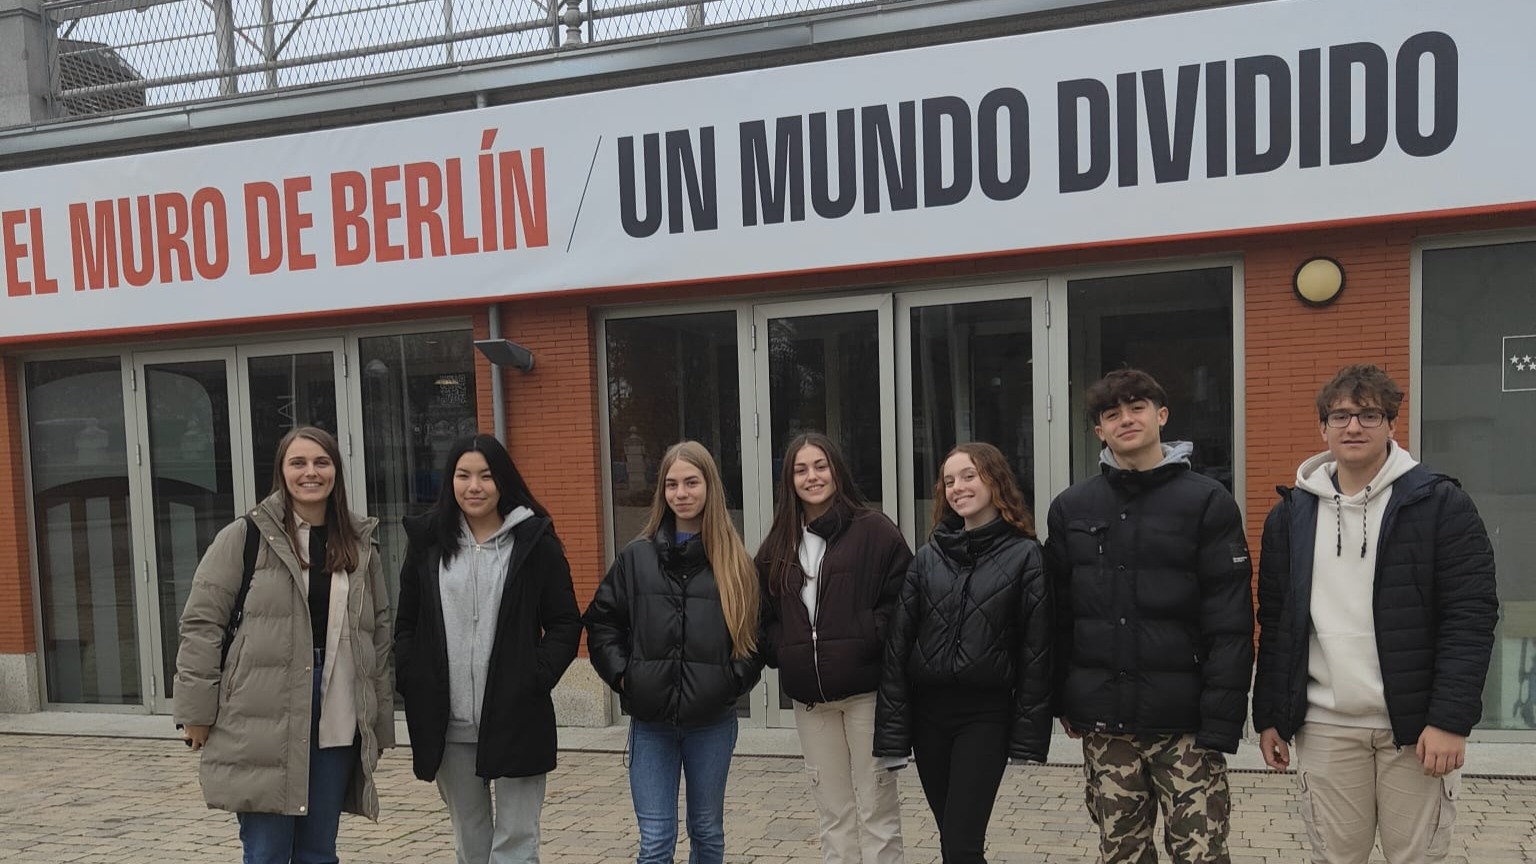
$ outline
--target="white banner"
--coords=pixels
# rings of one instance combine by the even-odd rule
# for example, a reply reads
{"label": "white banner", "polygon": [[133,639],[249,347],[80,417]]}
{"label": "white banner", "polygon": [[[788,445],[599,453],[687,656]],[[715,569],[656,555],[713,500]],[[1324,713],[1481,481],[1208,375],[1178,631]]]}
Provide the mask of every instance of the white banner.
{"label": "white banner", "polygon": [[1536,169],[1533,165],[1536,4],[1478,0],[1277,0],[1264,3],[618,90],[417,119],[0,174],[0,342],[89,331],[114,331],[584,289],[694,282],[1459,209],[1536,207]]}

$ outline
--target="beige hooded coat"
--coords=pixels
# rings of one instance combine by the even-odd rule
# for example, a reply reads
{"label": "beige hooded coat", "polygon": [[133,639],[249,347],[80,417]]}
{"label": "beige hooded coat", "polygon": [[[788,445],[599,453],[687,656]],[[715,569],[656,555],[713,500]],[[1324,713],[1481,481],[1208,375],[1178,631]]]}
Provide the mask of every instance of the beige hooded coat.
{"label": "beige hooded coat", "polygon": [[[313,672],[312,638],[306,590],[307,576],[283,533],[281,496],[271,495],[250,513],[262,534],[241,628],[231,646],[224,671],[220,669],[220,646],[240,583],[246,522],[238,519],[218,533],[199,564],[181,621],[175,685],[175,722],[212,727],[201,757],[200,781],[208,807],[237,812],[266,812],[299,816],[307,814],[308,764]],[[327,704],[351,690],[361,754],[343,806],[345,811],[377,819],[379,806],[373,776],[381,748],[393,746],[393,692],[389,598],[373,536],[378,520],[360,520],[360,562],[356,571],[346,574],[345,623],[328,662]]]}

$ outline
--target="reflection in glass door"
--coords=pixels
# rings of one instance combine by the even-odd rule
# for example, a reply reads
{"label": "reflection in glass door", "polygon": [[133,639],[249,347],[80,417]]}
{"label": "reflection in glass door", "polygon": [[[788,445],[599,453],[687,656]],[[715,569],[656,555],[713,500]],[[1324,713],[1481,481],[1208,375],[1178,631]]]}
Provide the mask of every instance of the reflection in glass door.
{"label": "reflection in glass door", "polygon": [[248,417],[249,475],[255,502],[265,498],[273,489],[276,446],[287,432],[299,426],[314,426],[336,435],[345,457],[350,455],[350,442],[338,415],[337,382],[342,379],[342,345],[338,342],[298,346],[290,353],[272,353],[273,347],[262,346],[262,354],[241,352],[245,371],[244,416]]}
{"label": "reflection in glass door", "polygon": [[151,613],[157,618],[160,687],[154,689],[157,710],[170,709],[178,640],[178,619],[187,599],[198,563],[217,532],[234,520],[236,501],[231,412],[233,386],[230,380],[231,352],[180,353],[162,362],[151,357],[138,360],[138,377],[143,383],[140,440],[145,442],[141,472],[150,495],[141,505],[152,542],[151,566],[157,601]]}
{"label": "reflection in glass door", "polygon": [[[794,494],[779,483],[784,448],[798,433],[821,431],[837,443],[864,498],[896,519],[896,485],[894,380],[887,370],[893,367],[890,296],[883,296],[761,306],[755,310],[755,350],[758,410],[759,494],[763,524],[757,536],[766,534],[779,495]],[[770,670],[763,685],[778,698],[768,699],[767,725],[793,726],[790,700],[780,691],[777,675]]]}
{"label": "reflection in glass door", "polygon": [[[1153,376],[1167,393],[1169,414],[1162,441],[1191,441],[1193,469],[1221,482],[1229,491],[1236,491],[1235,384],[1233,298],[1233,272],[1230,266],[1067,281],[1070,398],[1075,410],[1082,405],[1086,389],[1108,372],[1124,367],[1140,368]],[[1102,445],[1080,413],[1071,437],[1072,482],[1097,474]]]}
{"label": "reflection in glass door", "polygon": [[1039,488],[1048,473],[1048,437],[1045,431],[1044,327],[1033,310],[1034,298],[1043,295],[1043,284],[1034,283],[964,292],[951,290],[901,295],[897,342],[908,356],[898,366],[901,416],[911,419],[899,429],[902,452],[911,458],[902,468],[902,501],[911,503],[910,511],[903,507],[902,525],[915,546],[925,542],[931,529],[935,502],[933,490],[945,455],[960,442],[979,441],[995,445],[1007,459],[1032,511],[1037,505]]}
{"label": "reflection in glass door", "polygon": [[40,633],[46,701],[52,705],[136,705],[143,701],[140,596],[132,537],[130,461],[124,405],[125,375],[117,357],[29,361],[25,367],[31,503],[34,515]]}

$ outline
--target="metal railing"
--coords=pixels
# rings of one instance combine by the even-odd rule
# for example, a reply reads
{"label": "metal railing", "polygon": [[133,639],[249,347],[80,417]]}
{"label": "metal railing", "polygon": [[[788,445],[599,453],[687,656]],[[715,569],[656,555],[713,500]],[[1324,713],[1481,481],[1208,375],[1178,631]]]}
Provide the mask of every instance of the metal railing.
{"label": "metal railing", "polygon": [[90,115],[474,63],[480,61],[548,53],[589,44],[608,43],[870,4],[876,0],[399,0],[49,0],[43,5],[49,23],[52,95],[61,115]]}

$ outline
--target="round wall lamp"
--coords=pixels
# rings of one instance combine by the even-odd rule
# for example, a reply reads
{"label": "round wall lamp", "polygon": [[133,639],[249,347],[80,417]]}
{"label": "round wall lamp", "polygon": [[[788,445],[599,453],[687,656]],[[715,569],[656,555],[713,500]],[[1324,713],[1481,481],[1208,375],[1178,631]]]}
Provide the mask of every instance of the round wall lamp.
{"label": "round wall lamp", "polygon": [[1298,299],[1307,306],[1322,307],[1331,304],[1343,291],[1345,284],[1344,272],[1339,262],[1332,258],[1324,256],[1317,256],[1304,261],[1293,274],[1293,290]]}

